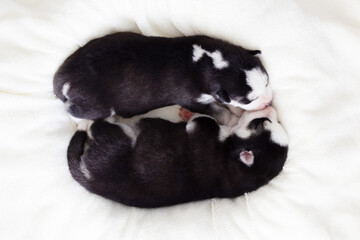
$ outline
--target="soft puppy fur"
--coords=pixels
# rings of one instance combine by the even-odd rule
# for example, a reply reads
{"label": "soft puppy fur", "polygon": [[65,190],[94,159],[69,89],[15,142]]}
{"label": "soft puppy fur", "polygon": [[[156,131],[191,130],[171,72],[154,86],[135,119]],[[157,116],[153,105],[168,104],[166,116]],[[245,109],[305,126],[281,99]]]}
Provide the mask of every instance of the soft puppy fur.
{"label": "soft puppy fur", "polygon": [[128,32],[119,32],[92,40],[68,57],[55,74],[53,82],[55,95],[64,102],[69,113],[74,117],[94,120],[108,117],[113,114],[126,117],[142,114],[148,111],[169,105],[178,104],[192,111],[214,115],[224,115],[224,108],[220,108],[212,103],[217,102],[249,110],[262,109],[271,102],[272,95],[268,80],[268,76],[258,56],[260,50],[251,51],[224,41],[204,36],[196,36],[172,38],[158,37],[150,37]]}
{"label": "soft puppy fur", "polygon": [[219,126],[213,118],[203,115],[195,114],[188,123],[174,123],[158,118],[144,118],[128,125],[121,123],[114,124],[103,120],[96,121],[92,124],[85,120],[80,123],[79,128],[71,140],[68,149],[68,162],[70,171],[74,179],[89,191],[120,203],[143,208],[155,208],[211,198],[232,198],[257,189],[279,174],[286,160],[288,147],[287,136],[283,128],[278,122],[275,110],[270,106],[263,110],[244,113],[235,127]]}

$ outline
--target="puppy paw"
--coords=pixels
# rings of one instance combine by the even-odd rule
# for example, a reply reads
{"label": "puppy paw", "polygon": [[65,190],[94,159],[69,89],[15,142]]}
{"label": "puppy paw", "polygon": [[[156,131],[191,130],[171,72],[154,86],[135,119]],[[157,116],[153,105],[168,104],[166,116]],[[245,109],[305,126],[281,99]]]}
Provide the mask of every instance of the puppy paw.
{"label": "puppy paw", "polygon": [[180,107],[179,110],[178,116],[179,114],[179,116],[182,120],[183,121],[187,122],[192,117],[193,113],[190,111],[184,108]]}

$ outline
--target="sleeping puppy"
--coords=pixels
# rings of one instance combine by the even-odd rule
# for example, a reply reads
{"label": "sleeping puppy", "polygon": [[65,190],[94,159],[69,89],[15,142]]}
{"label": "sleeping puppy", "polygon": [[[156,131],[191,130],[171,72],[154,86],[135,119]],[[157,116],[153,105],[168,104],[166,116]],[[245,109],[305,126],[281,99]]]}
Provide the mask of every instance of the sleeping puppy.
{"label": "sleeping puppy", "polygon": [[165,106],[178,104],[194,112],[227,117],[231,113],[213,104],[216,102],[242,108],[246,110],[256,110],[261,109],[270,104],[272,97],[271,89],[268,83],[268,76],[260,60],[257,56],[261,51],[251,51],[224,41],[204,36],[196,36],[172,38],[156,37],[150,37],[128,32],[119,32],[92,40],[69,56],[55,74],[53,82],[55,95],[64,102],[69,113],[76,118],[96,120],[105,118],[114,114],[124,117],[131,117]]}
{"label": "sleeping puppy", "polygon": [[69,168],[73,178],[89,191],[120,203],[141,208],[155,208],[211,198],[232,198],[257,189],[267,183],[281,172],[286,159],[288,147],[287,135],[282,127],[278,122],[276,113],[272,107],[268,107],[263,110],[244,113],[234,128],[219,125],[212,117],[196,114],[192,117],[188,123],[174,123],[161,119],[143,118],[129,125],[121,123],[114,124],[101,120],[96,121],[87,126],[88,120],[83,120],[70,142],[67,153]]}

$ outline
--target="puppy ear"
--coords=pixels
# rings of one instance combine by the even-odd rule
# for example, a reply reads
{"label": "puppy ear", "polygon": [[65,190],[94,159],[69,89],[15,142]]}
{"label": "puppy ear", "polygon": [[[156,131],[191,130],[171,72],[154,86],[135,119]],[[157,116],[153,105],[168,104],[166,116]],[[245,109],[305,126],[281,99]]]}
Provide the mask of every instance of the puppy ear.
{"label": "puppy ear", "polygon": [[230,102],[230,98],[229,93],[225,90],[218,90],[216,93],[219,99],[223,102],[229,103]]}
{"label": "puppy ear", "polygon": [[252,151],[251,150],[247,151],[249,150],[243,150],[240,154],[240,159],[246,166],[251,167],[253,165],[254,161],[254,155]]}
{"label": "puppy ear", "polygon": [[259,56],[261,53],[261,51],[259,50],[248,50],[249,53],[254,56]]}

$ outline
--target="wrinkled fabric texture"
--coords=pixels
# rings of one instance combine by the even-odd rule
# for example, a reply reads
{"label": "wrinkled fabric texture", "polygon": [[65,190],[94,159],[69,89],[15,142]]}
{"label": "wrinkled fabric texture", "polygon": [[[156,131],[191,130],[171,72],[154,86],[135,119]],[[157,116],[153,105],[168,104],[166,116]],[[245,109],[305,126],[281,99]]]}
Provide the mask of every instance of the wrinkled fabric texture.
{"label": "wrinkled fabric texture", "polygon": [[[360,69],[359,64],[360,42],[360,4],[356,1],[304,1],[236,0],[206,1],[183,0],[121,1],[20,0],[16,1],[1,1],[0,17],[0,234],[2,239],[143,239],[277,239],[360,239],[360,160],[359,156],[360,138]],[[261,58],[269,74],[274,93],[274,105],[290,139],[288,160],[282,173],[269,184],[256,191],[234,199],[217,199],[152,210],[138,209],[121,205],[89,193],[70,177],[66,157],[66,149],[74,130],[62,102],[56,99],[52,91],[52,78],[55,71],[67,56],[91,39],[115,31],[132,31],[146,35],[174,37],[184,35],[204,34],[223,39],[250,49],[262,50]]]}

